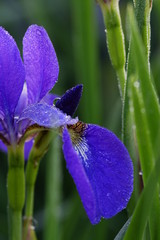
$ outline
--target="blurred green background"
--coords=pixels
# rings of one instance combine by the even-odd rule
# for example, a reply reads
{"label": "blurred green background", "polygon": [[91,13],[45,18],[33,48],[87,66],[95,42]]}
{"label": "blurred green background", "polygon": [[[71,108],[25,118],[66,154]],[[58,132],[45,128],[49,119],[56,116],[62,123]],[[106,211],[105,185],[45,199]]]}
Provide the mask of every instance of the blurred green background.
{"label": "blurred green background", "polygon": [[[117,136],[121,137],[121,101],[116,76],[109,59],[106,44],[104,26],[102,16],[99,7],[94,0],[14,0],[0,0],[0,25],[10,32],[16,41],[22,53],[22,38],[29,25],[36,24],[44,26],[48,33],[57,53],[60,69],[59,80],[54,88],[53,92],[60,95],[64,93],[67,89],[82,82],[84,87],[83,94],[77,113],[76,113],[82,121],[101,125],[113,131]],[[41,163],[35,190],[35,198],[34,223],[36,230],[38,239],[52,240],[70,240],[74,239],[79,240],[113,239],[127,220],[128,217],[126,209],[113,218],[108,220],[102,220],[100,224],[92,226],[87,217],[74,184],[66,168],[64,159],[61,150],[61,144],[58,138],[55,143],[46,155]],[[154,77],[157,90],[160,95],[160,5],[159,0],[154,0],[151,21],[151,31],[152,35],[151,44],[151,66]],[[7,197],[6,188],[7,166],[7,158],[5,154],[1,153],[0,158],[0,240],[7,240]],[[126,17],[126,9],[127,3],[132,1],[120,0],[120,7],[126,44],[126,52],[128,48],[128,41]],[[52,218],[48,220],[46,211],[53,211]],[[56,148],[60,149],[59,155],[54,153]]]}

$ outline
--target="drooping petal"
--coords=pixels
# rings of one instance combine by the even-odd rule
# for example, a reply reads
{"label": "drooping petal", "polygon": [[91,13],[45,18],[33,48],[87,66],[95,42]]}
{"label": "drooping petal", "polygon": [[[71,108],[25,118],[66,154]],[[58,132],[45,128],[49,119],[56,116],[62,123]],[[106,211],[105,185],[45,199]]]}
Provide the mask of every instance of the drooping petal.
{"label": "drooping petal", "polygon": [[23,64],[20,55],[18,48],[14,40],[9,34],[7,31],[5,31],[1,26],[0,29],[0,111],[4,113],[6,119],[10,119],[9,121],[11,122],[11,116],[12,118],[21,93],[22,91],[25,77],[25,73]]}
{"label": "drooping petal", "polygon": [[63,140],[64,144],[63,145],[63,150],[65,158],[67,163],[67,167],[69,172],[73,178],[76,185],[78,191],[81,197],[82,202],[90,220],[92,221],[92,219],[93,219],[98,222],[100,220],[98,217],[98,220],[96,215],[97,211],[97,207],[95,195],[94,193],[91,185],[84,169],[82,165],[81,160],[78,155],[75,151],[72,145],[72,141],[71,140],[68,132],[67,129],[64,129],[63,134]]}
{"label": "drooping petal", "polygon": [[68,115],[72,116],[76,110],[80,100],[82,93],[83,86],[82,85],[78,85],[72,88],[67,91],[66,92],[56,103],[56,107],[58,108]]}
{"label": "drooping petal", "polygon": [[[132,193],[133,189],[133,167],[132,162],[127,151],[125,147],[119,139],[110,131],[95,125],[90,124],[86,125],[82,123],[78,123],[69,129],[73,143],[72,151],[74,150],[80,160],[81,164],[81,168],[83,168],[85,172],[86,176],[92,187],[96,200],[97,207],[96,218],[90,218],[91,213],[87,213],[90,220],[93,224],[97,223],[101,217],[108,218],[113,216],[126,207]],[[68,169],[70,168],[68,156],[64,154],[68,165]],[[81,199],[83,199],[83,194],[80,193]],[[75,180],[75,176],[71,174],[74,180]],[[85,180],[79,179],[79,183],[80,182]],[[64,142],[65,145],[68,144]],[[69,157],[72,158],[72,155]]]}
{"label": "drooping petal", "polygon": [[39,103],[37,104],[31,105],[26,108],[22,113],[18,121],[19,122],[22,120],[26,119],[30,120],[39,125],[48,128],[57,128],[64,125],[69,124],[74,124],[78,121],[77,117],[76,119],[73,119],[69,116],[65,114],[54,106],[50,106],[46,104]]}
{"label": "drooping petal", "polygon": [[31,25],[25,34],[23,41],[23,52],[24,62],[26,73],[26,79],[28,91],[28,96],[29,104],[38,102],[52,89],[56,82],[58,78],[59,69],[58,62],[55,51],[47,33],[44,28],[36,25]]}

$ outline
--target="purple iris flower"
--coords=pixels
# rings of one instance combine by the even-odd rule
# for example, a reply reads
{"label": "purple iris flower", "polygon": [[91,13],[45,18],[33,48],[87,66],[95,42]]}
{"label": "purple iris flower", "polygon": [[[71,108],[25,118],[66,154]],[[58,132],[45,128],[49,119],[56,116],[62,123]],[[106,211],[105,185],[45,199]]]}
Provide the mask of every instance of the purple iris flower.
{"label": "purple iris flower", "polygon": [[[133,190],[133,165],[127,150],[120,140],[110,131],[96,125],[83,123],[72,117],[78,105],[82,92],[82,85],[79,85],[67,91],[54,105],[53,101],[55,97],[48,92],[52,89],[58,78],[59,69],[56,54],[51,42],[44,28],[36,25],[33,25],[28,28],[23,40],[23,55],[24,63],[22,62],[19,51],[15,42],[11,36],[2,28],[0,28],[0,121],[1,119],[0,129],[1,149],[4,149],[4,143],[8,146],[12,145],[13,147],[20,143],[22,138],[31,126],[45,127],[47,130],[57,128],[61,130],[63,142],[63,150],[68,169],[75,183],[84,207],[89,218],[92,224],[98,223],[101,218],[110,218],[126,207]],[[26,157],[30,150],[33,142],[31,141],[25,144],[26,150]]]}
{"label": "purple iris flower", "polygon": [[[50,95],[49,92],[55,84],[58,78],[59,68],[55,51],[49,38],[44,28],[33,25],[28,28],[23,40],[23,55],[24,63],[22,62],[18,48],[13,38],[1,26],[0,31],[0,139],[7,145],[14,145],[18,144],[28,127],[36,123],[47,128],[56,128],[68,124],[73,124],[77,122],[77,119],[73,119],[69,116],[68,116],[53,105],[54,96]],[[25,147],[29,150],[29,146]],[[32,145],[32,141],[31,143],[27,145]],[[5,147],[1,144],[3,149]]]}

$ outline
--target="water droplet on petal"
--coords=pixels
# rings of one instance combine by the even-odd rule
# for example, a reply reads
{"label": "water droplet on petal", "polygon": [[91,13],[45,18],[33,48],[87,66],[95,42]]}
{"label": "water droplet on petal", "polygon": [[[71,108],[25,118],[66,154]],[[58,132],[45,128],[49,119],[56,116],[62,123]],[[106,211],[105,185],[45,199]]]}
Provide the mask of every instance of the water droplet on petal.
{"label": "water droplet on petal", "polygon": [[41,36],[42,34],[42,32],[41,31],[37,29],[36,31],[37,35]]}
{"label": "water droplet on petal", "polygon": [[14,119],[17,120],[19,119],[19,116],[14,116]]}

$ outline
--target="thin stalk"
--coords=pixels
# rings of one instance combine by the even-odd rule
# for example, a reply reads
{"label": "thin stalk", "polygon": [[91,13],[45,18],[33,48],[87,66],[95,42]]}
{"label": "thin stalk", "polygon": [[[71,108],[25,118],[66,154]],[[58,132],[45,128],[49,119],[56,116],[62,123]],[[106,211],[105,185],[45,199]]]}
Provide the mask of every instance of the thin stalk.
{"label": "thin stalk", "polygon": [[33,157],[32,150],[31,153],[29,157],[26,172],[26,199],[25,214],[23,230],[23,238],[24,240],[27,239],[28,236],[31,236],[33,212],[34,202],[34,194],[35,184],[39,167],[39,166],[40,161],[38,161],[37,165],[35,168]]}
{"label": "thin stalk", "polygon": [[51,150],[47,159],[46,176],[46,185],[45,190],[46,188],[46,195],[45,193],[46,198],[45,211],[45,220],[44,235],[44,239],[50,240],[54,239],[58,240],[61,239],[61,234],[62,234],[60,222],[60,204],[61,196],[62,182],[61,169],[60,148],[60,140],[59,136],[55,136],[52,142],[51,146]]}
{"label": "thin stalk", "polygon": [[25,216],[28,217],[32,216],[33,215],[33,211],[34,195],[34,189],[35,185],[34,184],[30,185],[32,184],[26,184],[26,191],[27,195],[26,200],[27,204],[26,205]]}
{"label": "thin stalk", "polygon": [[32,226],[33,213],[34,203],[34,194],[35,184],[37,177],[38,172],[40,163],[40,161],[48,149],[49,144],[52,138],[52,134],[48,131],[44,131],[39,133],[35,140],[32,150],[31,150],[27,164],[26,173],[26,198],[25,215],[23,229],[23,240],[27,240],[29,236],[32,239],[36,239],[35,233]]}

